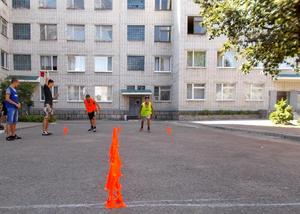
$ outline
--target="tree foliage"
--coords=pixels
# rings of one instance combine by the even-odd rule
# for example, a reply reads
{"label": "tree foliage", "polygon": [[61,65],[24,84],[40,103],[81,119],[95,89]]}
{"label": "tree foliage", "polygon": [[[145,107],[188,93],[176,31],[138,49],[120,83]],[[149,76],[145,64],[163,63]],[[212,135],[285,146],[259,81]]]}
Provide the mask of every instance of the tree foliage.
{"label": "tree foliage", "polygon": [[288,124],[292,119],[293,121],[293,111],[292,106],[288,105],[287,100],[281,99],[283,100],[278,101],[276,105],[275,106],[275,111],[270,114],[269,118],[273,123],[278,124]]}
{"label": "tree foliage", "polygon": [[[203,23],[207,28],[211,39],[221,36],[226,36],[228,39],[224,46],[224,50],[229,49],[234,49],[243,60],[242,71],[248,73],[254,67],[262,63],[264,67],[264,72],[273,76],[279,73],[278,64],[286,62],[292,66],[295,71],[299,72],[300,54],[300,0],[194,0],[200,7],[200,14],[203,18]],[[290,59],[296,59],[295,62],[290,62]]]}

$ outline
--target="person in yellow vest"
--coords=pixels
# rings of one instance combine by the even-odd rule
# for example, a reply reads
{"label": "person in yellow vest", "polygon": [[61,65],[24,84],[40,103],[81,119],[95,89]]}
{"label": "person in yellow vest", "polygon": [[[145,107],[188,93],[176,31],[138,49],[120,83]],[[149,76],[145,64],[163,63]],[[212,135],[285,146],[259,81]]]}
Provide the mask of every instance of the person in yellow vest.
{"label": "person in yellow vest", "polygon": [[145,100],[141,105],[140,111],[141,125],[140,131],[143,131],[144,123],[145,120],[147,120],[148,132],[150,132],[150,128],[151,120],[153,113],[153,107],[151,101],[150,103],[150,98],[151,97],[147,96],[146,95]]}

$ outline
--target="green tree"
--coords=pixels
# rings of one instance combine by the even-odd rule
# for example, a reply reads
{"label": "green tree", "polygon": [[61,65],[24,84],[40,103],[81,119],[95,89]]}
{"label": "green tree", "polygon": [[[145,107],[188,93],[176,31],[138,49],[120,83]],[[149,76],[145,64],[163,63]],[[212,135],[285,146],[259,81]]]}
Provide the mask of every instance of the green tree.
{"label": "green tree", "polygon": [[[193,0],[200,5],[200,14],[203,18],[203,23],[207,28],[211,39],[221,36],[227,36],[227,41],[224,46],[224,50],[231,49],[236,50],[238,54],[244,61],[241,69],[244,73],[248,73],[254,67],[261,63],[264,65],[264,70],[265,74],[271,74],[273,77],[279,73],[278,64],[285,62],[291,65],[295,71],[299,72],[300,54],[300,0]],[[295,62],[289,62],[289,59],[296,59]]]}
{"label": "green tree", "polygon": [[273,123],[278,124],[288,124],[292,119],[293,121],[293,111],[292,106],[288,105],[287,100],[281,99],[280,102],[279,100],[275,106],[275,111],[270,114],[269,118]]}

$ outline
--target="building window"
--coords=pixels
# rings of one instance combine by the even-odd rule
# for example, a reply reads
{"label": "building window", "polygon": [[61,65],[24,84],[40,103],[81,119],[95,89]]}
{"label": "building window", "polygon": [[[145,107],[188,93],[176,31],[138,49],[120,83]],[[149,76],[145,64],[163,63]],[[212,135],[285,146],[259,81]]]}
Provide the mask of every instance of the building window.
{"label": "building window", "polygon": [[127,59],[127,70],[132,71],[144,71],[144,65],[145,61],[144,56],[128,56]]}
{"label": "building window", "polygon": [[187,84],[187,100],[204,100],[205,98],[205,84]]}
{"label": "building window", "polygon": [[84,9],[84,0],[67,0],[67,9]]}
{"label": "building window", "polygon": [[135,85],[130,85],[126,87],[128,89],[126,90],[134,91],[135,89]]}
{"label": "building window", "polygon": [[112,72],[112,57],[110,56],[99,56],[95,57],[95,72]]}
{"label": "building window", "polygon": [[31,70],[31,55],[26,55],[17,54],[13,55],[14,70]]}
{"label": "building window", "polygon": [[169,56],[159,56],[155,57],[155,72],[171,72],[171,57]]}
{"label": "building window", "polygon": [[40,8],[51,9],[56,9],[56,0],[39,0],[39,6]]}
{"label": "building window", "polygon": [[128,9],[144,9],[145,7],[145,0],[127,0],[128,5]]}
{"label": "building window", "polygon": [[[54,97],[56,96],[56,98],[53,100],[56,101],[58,100],[58,97],[56,95],[58,94],[58,86],[54,85],[56,86],[54,86],[50,89],[52,93],[53,98]],[[45,100],[44,90],[44,86],[41,86],[40,89],[40,100],[43,101]]]}
{"label": "building window", "polygon": [[146,87],[143,85],[138,85],[137,88],[138,91],[142,91],[146,90]]}
{"label": "building window", "polygon": [[95,0],[95,9],[106,10],[112,10],[112,0]]}
{"label": "building window", "polygon": [[111,42],[112,40],[112,25],[97,25],[95,26],[96,30],[96,34],[95,37],[96,39],[95,38],[96,41],[105,42]]}
{"label": "building window", "polygon": [[154,89],[154,97],[155,101],[170,101],[171,99],[171,86],[155,86]]}
{"label": "building window", "polygon": [[57,40],[57,25],[55,24],[41,24],[40,27],[40,39],[44,41],[47,40]]}
{"label": "building window", "polygon": [[95,89],[95,95],[96,101],[103,102],[112,102],[112,86],[96,86]]}
{"label": "building window", "polygon": [[235,54],[234,52],[229,51],[224,53],[218,52],[218,67],[229,68],[235,68],[237,63],[236,61]]}
{"label": "building window", "polygon": [[84,72],[85,70],[85,56],[68,56],[68,71],[71,72]]}
{"label": "building window", "polygon": [[155,10],[171,10],[171,0],[155,0]]}
{"label": "building window", "polygon": [[155,42],[171,42],[171,26],[155,26]]}
{"label": "building window", "polygon": [[30,40],[31,38],[31,29],[30,24],[13,24],[13,39],[16,40]]}
{"label": "building window", "polygon": [[18,9],[23,8],[30,9],[30,0],[13,0],[12,3],[13,8]]}
{"label": "building window", "polygon": [[0,17],[0,31],[3,36],[7,37],[7,26],[8,24],[6,20],[2,17]]}
{"label": "building window", "polygon": [[235,100],[236,92],[236,85],[234,84],[227,84],[221,83],[223,84],[217,84],[216,87],[216,97],[218,101],[231,101]]}
{"label": "building window", "polygon": [[85,26],[83,25],[67,25],[67,40],[70,41],[85,41]]}
{"label": "building window", "polygon": [[246,100],[249,101],[263,101],[264,88],[264,84],[248,84],[247,87]]}
{"label": "building window", "polygon": [[53,71],[57,71],[57,56],[41,56],[40,58],[41,70]]}
{"label": "building window", "polygon": [[1,67],[7,69],[8,69],[8,53],[2,50],[1,51]]}
{"label": "building window", "polygon": [[198,17],[190,16],[188,18],[188,34],[198,34],[202,35],[206,34],[207,30],[203,25],[203,21],[202,17]]}
{"label": "building window", "polygon": [[127,28],[127,37],[128,41],[144,41],[145,37],[145,26],[143,25],[128,25]]}
{"label": "building window", "polygon": [[201,67],[206,67],[206,52],[204,51],[188,51],[187,54],[187,66],[190,67],[194,68]]}
{"label": "building window", "polygon": [[84,95],[85,97],[86,91],[85,86],[68,86],[68,101],[83,101],[84,99]]}

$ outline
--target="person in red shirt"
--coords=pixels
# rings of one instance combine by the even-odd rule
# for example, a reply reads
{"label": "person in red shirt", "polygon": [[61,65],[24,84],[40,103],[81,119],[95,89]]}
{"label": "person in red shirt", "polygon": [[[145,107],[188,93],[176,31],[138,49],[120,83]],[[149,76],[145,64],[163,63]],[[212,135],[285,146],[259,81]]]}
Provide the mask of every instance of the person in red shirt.
{"label": "person in red shirt", "polygon": [[100,111],[100,107],[98,103],[92,98],[91,99],[90,95],[86,95],[86,100],[85,98],[84,102],[86,109],[86,111],[90,120],[91,128],[87,131],[91,131],[96,132],[96,120],[95,113]]}

